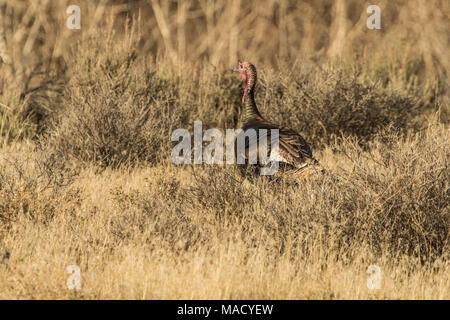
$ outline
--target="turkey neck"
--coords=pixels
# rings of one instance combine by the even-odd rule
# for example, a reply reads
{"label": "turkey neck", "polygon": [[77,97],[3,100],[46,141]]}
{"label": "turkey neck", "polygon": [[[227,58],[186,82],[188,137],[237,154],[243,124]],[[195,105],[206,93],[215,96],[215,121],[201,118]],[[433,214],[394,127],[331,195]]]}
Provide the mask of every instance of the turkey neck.
{"label": "turkey neck", "polygon": [[247,93],[245,97],[245,122],[254,119],[258,117],[262,117],[257,108],[256,103],[254,97],[254,88],[250,88]]}

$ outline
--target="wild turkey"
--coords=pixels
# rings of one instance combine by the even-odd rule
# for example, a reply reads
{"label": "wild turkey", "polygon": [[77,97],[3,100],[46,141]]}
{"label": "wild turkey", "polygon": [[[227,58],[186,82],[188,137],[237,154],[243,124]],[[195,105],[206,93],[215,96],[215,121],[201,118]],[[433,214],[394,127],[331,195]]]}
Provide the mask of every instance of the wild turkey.
{"label": "wild turkey", "polygon": [[[270,135],[270,129],[279,129],[279,150],[277,159],[280,165],[280,168],[284,170],[291,169],[296,173],[299,173],[308,167],[313,167],[323,171],[318,162],[313,156],[310,147],[303,137],[293,130],[287,127],[279,126],[268,121],[261,115],[257,107],[254,96],[257,77],[256,69],[253,64],[246,62],[239,62],[237,71],[239,71],[245,84],[244,93],[242,97],[242,102],[245,108],[245,115],[242,135],[248,129],[254,129],[253,134],[254,141],[258,141],[258,145],[245,144],[245,158],[248,159],[250,151],[249,150],[253,148],[258,148],[261,137],[259,129],[266,129],[267,135]],[[270,138],[264,137],[268,144],[269,151],[270,153]]]}

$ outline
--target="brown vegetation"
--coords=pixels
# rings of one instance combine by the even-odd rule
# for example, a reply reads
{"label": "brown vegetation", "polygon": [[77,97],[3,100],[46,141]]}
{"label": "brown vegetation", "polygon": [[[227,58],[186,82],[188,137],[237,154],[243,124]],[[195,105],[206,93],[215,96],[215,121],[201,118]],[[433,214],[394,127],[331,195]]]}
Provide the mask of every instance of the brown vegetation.
{"label": "brown vegetation", "polygon": [[[448,18],[449,9],[447,1],[382,1],[382,30],[366,30],[366,4],[359,1],[270,1],[258,6],[238,1],[161,2],[155,1],[104,1],[99,5],[82,1],[82,31],[65,29],[67,1],[0,2],[0,298],[5,298],[270,299],[363,299],[449,299],[449,240],[450,218],[448,102]],[[292,127],[307,139],[327,174],[313,175],[299,183],[291,179],[245,178],[234,166],[174,165],[170,162],[171,132],[177,127],[191,130],[193,121],[201,119],[204,128],[237,128],[240,124],[242,86],[240,76],[231,71],[238,57],[256,63],[259,72],[256,98],[263,114],[270,120]],[[81,267],[82,289],[68,290],[66,267],[74,263]],[[366,285],[369,265],[378,265],[382,271],[382,289],[370,291]]]}

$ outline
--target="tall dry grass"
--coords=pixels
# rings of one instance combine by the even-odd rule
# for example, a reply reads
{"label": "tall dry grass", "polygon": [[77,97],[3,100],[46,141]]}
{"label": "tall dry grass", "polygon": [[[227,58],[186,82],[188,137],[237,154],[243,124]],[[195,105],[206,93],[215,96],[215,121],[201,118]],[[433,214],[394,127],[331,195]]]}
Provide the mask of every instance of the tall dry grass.
{"label": "tall dry grass", "polygon": [[[1,298],[171,298],[278,299],[319,298],[448,299],[449,274],[448,265],[449,196],[448,131],[443,125],[438,125],[404,139],[394,134],[381,134],[367,152],[350,140],[336,147],[339,153],[327,148],[318,158],[334,175],[308,180],[299,185],[286,182],[274,183],[262,178],[248,182],[232,166],[184,168],[164,164],[132,170],[107,168],[99,173],[95,165],[86,165],[77,170],[46,169],[41,160],[45,155],[24,150],[3,150],[1,161],[1,251],[9,256],[1,262]],[[82,289],[75,292],[67,289],[65,268],[73,263],[81,267]],[[369,291],[366,286],[368,265],[378,265],[382,271],[382,289]]]}
{"label": "tall dry grass", "polygon": [[[0,1],[0,139],[0,298],[119,298],[330,299],[449,299],[449,191],[448,70],[448,4],[444,1],[378,2],[382,10],[382,30],[365,29],[366,4],[358,1],[266,1],[257,6],[248,2],[182,1],[120,1],[80,2],[83,29],[76,31],[65,28],[67,1]],[[316,156],[329,173],[302,181],[244,177],[234,166],[174,166],[170,161],[171,133],[174,128],[192,129],[193,120],[203,120],[203,129],[240,127],[242,82],[231,70],[238,58],[254,61],[258,69],[257,102],[266,118],[299,130],[312,145]],[[67,289],[65,268],[74,263],[81,267],[82,289],[73,291]],[[368,265],[378,265],[382,271],[382,288],[370,291],[366,285]]]}
{"label": "tall dry grass", "polygon": [[[212,1],[131,1],[105,0],[98,2],[80,1],[82,30],[66,29],[67,8],[71,2],[42,0],[32,1],[19,0],[14,2],[3,0],[0,4],[2,22],[0,26],[0,94],[2,125],[0,129],[3,142],[31,136],[40,131],[46,119],[57,107],[54,102],[67,75],[73,56],[69,54],[74,43],[96,37],[99,31],[109,33],[115,29],[115,38],[119,43],[133,41],[137,53],[151,61],[156,55],[168,57],[164,63],[175,66],[194,63],[204,68],[218,68],[234,66],[238,58],[250,60],[260,66],[277,66],[282,62],[291,65],[298,61],[340,61],[363,64],[366,77],[387,87],[412,92],[417,89],[432,102],[438,93],[448,106],[447,78],[450,66],[448,54],[449,40],[446,31],[450,28],[448,16],[450,10],[447,1],[378,1],[382,15],[382,30],[368,30],[366,24],[368,3],[352,0],[328,1],[290,1],[268,0],[258,4],[236,0],[229,3]],[[135,28],[134,40],[128,31]]]}

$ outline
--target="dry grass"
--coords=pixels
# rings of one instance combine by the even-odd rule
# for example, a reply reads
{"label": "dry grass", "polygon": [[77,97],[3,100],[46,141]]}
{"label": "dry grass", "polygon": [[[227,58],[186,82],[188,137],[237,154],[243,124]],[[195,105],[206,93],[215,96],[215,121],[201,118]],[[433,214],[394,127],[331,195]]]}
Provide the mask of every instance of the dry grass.
{"label": "dry grass", "polygon": [[[104,1],[98,6],[82,1],[82,31],[67,31],[64,27],[66,1],[27,1],[0,2],[1,24],[0,35],[0,298],[194,299],[450,299],[449,265],[450,191],[448,110],[448,38],[444,31],[449,8],[446,1],[381,2],[383,30],[370,32],[365,28],[366,6],[357,1],[304,1],[299,4],[272,0],[254,8],[238,0],[227,4],[207,2]],[[245,177],[233,166],[174,166],[170,161],[170,135],[174,128],[192,129],[193,120],[203,120],[203,128],[237,128],[240,124],[242,83],[230,69],[239,56],[255,62],[259,72],[256,98],[264,116],[300,131],[314,147],[315,156],[327,170],[327,174],[310,176],[304,180]],[[74,263],[81,267],[82,290],[68,290],[66,268]],[[382,269],[382,289],[368,290],[366,267],[376,264]],[[125,20],[139,11],[141,18]],[[423,15],[411,10],[421,6]],[[413,16],[417,23],[408,24]]]}
{"label": "dry grass", "polygon": [[[80,171],[66,171],[57,176],[48,176],[44,167],[41,173],[36,164],[42,155],[14,150],[15,155],[2,156],[1,203],[2,213],[2,250],[7,250],[11,256],[0,264],[2,279],[1,286],[2,298],[263,298],[275,299],[334,298],[448,299],[449,276],[448,251],[449,210],[448,133],[442,125],[438,125],[405,140],[389,135],[373,143],[370,152],[365,152],[350,141],[338,147],[341,152],[336,154],[327,148],[319,158],[336,176],[325,176],[309,180],[301,185],[272,182],[262,178],[249,183],[231,167],[198,167],[193,170],[161,164],[154,167],[129,170],[103,170],[100,174],[94,166],[86,166]],[[82,271],[82,290],[73,293],[65,287],[65,266],[78,264]],[[373,263],[381,267],[383,274],[382,290],[371,291],[366,288],[366,268]]]}

